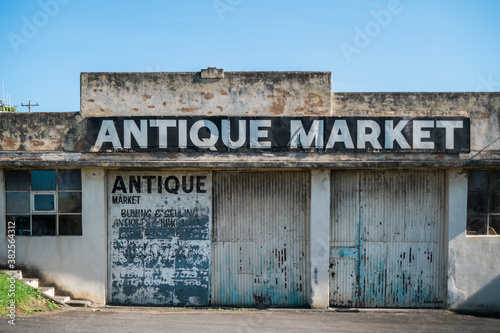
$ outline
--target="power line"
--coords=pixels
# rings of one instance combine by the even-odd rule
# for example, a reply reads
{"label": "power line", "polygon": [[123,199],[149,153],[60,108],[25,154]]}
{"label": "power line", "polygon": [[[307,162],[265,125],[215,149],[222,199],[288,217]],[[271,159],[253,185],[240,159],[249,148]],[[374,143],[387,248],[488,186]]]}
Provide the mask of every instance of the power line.
{"label": "power line", "polygon": [[40,106],[39,105],[38,103],[34,104],[31,103],[31,101],[30,99],[28,104],[22,104],[21,102],[21,106],[24,106],[29,107],[29,112],[31,112],[32,107],[36,106]]}

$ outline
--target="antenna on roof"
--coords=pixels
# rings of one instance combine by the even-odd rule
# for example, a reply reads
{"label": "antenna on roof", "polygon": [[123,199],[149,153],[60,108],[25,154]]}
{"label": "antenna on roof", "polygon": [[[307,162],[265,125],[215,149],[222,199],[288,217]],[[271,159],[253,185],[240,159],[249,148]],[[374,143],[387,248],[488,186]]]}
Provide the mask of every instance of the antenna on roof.
{"label": "antenna on roof", "polygon": [[40,106],[39,105],[38,103],[34,104],[31,103],[31,101],[30,99],[28,104],[22,104],[21,102],[21,106],[24,106],[29,107],[29,112],[31,112],[32,107],[36,106]]}

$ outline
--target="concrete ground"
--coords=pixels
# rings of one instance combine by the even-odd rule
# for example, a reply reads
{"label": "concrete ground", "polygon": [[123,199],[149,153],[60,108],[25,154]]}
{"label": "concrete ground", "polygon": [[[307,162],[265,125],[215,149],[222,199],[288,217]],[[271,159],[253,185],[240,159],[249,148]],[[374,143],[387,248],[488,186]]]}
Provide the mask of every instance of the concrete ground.
{"label": "concrete ground", "polygon": [[410,310],[406,311],[386,310],[367,310],[356,312],[319,311],[300,309],[276,310],[255,310],[251,309],[235,310],[208,309],[202,310],[192,309],[107,307],[92,309],[70,309],[19,317],[16,318],[16,326],[9,325],[5,317],[0,319],[0,332],[105,332],[109,333],[140,332],[154,333],[159,332],[218,332],[370,332],[414,332],[500,332],[500,317],[483,317],[457,314],[442,310]]}

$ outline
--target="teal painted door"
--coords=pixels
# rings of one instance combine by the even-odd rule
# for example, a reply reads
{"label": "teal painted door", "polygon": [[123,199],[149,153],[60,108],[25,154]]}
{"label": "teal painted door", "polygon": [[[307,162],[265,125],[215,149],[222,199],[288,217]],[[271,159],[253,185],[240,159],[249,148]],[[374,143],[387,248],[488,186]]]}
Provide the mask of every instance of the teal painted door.
{"label": "teal painted door", "polygon": [[445,222],[444,215],[445,193],[445,176],[443,171],[390,170],[386,171],[358,171],[332,172],[331,239],[330,262],[330,302],[332,306],[355,307],[435,308],[444,306],[445,280],[444,248],[443,243]]}

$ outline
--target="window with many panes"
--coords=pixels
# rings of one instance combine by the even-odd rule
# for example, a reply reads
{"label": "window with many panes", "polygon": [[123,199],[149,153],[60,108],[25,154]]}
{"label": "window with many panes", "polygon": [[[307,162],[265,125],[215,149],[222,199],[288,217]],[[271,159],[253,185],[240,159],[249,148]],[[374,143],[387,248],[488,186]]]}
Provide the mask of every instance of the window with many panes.
{"label": "window with many panes", "polygon": [[470,170],[468,173],[468,191],[467,214],[467,235],[500,235],[500,170]]}
{"label": "window with many panes", "polygon": [[61,169],[59,170],[5,170],[6,220],[15,222],[16,235],[21,236],[64,235],[82,235],[82,206],[81,171],[73,169]]}

